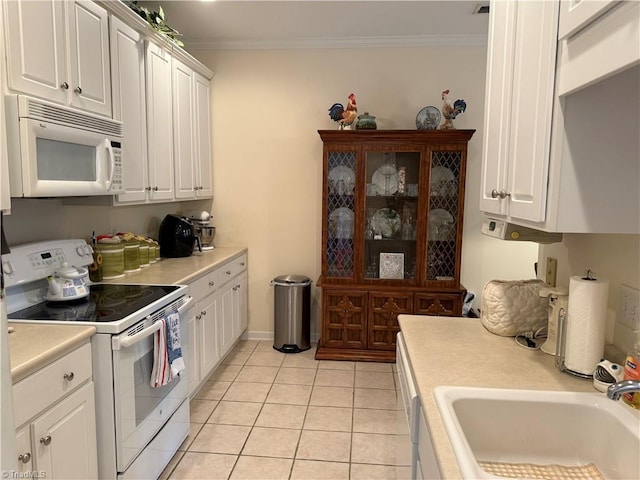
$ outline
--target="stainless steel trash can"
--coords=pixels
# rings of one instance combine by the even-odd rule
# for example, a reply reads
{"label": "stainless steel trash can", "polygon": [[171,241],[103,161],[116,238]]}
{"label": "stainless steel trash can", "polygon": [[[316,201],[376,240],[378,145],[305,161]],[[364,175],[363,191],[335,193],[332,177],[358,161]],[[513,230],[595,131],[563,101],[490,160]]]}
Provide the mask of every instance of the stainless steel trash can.
{"label": "stainless steel trash can", "polygon": [[308,277],[297,275],[282,275],[273,279],[271,283],[275,290],[274,311],[274,343],[273,348],[284,353],[297,353],[310,349],[310,321],[311,281]]}

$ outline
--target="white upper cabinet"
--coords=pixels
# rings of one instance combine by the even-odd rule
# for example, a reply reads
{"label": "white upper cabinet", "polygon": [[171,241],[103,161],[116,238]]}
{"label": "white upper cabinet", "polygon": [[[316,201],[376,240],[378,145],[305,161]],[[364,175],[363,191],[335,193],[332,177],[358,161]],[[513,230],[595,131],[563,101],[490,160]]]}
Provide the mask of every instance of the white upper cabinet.
{"label": "white upper cabinet", "polygon": [[196,197],[213,197],[212,158],[212,146],[211,139],[212,133],[211,126],[210,81],[205,77],[195,71],[194,77],[195,113],[195,123],[196,127],[194,131],[196,137],[194,140],[196,160],[196,184],[197,188],[196,193]]}
{"label": "white upper cabinet", "polygon": [[124,136],[126,140],[122,146],[123,157],[125,161],[123,165],[123,171],[125,193],[118,196],[118,202],[144,202],[149,194],[147,188],[149,186],[146,135],[146,95],[144,62],[145,44],[139,33],[117,18],[112,16],[110,20],[110,35],[112,76],[113,108],[114,118],[123,122]]}
{"label": "white upper cabinet", "polygon": [[156,45],[149,42],[147,47],[146,64],[147,98],[147,112],[149,169],[149,190],[151,201],[172,201],[174,197],[174,183],[173,164],[174,166],[172,115],[172,59],[169,53]]}
{"label": "white upper cabinet", "polygon": [[483,154],[481,210],[489,213],[517,218],[533,222],[544,221],[545,215],[555,68],[558,18],[558,2],[516,1],[492,3],[491,9],[487,71],[487,90],[485,104],[485,128]]}
{"label": "white upper cabinet", "polygon": [[93,2],[80,0],[65,2],[54,0],[15,0],[6,3],[6,15],[8,75],[9,87],[13,91],[25,93],[111,117],[111,101],[108,28],[108,16],[105,10]]}
{"label": "white upper cabinet", "polygon": [[573,34],[590,23],[619,2],[618,0],[561,0],[561,8],[560,12],[558,37],[560,40]]}
{"label": "white upper cabinet", "polygon": [[172,70],[173,94],[174,164],[175,168],[176,198],[181,199],[190,199],[195,198],[196,189],[195,166],[195,146],[193,142],[194,128],[194,103],[193,70],[174,58]]}
{"label": "white upper cabinet", "polygon": [[174,153],[176,184],[176,199],[183,199],[207,198],[213,196],[212,181],[211,150],[211,136],[209,80],[174,58],[173,65],[173,101]]}
{"label": "white upper cabinet", "polygon": [[564,2],[560,17],[560,26],[564,23],[575,24],[583,28],[573,28],[567,27],[567,31],[573,34],[562,37],[559,46],[557,96],[564,96],[594,84],[634,66],[640,64],[640,2],[636,1],[617,2],[609,1],[581,1],[572,10],[566,6],[575,2]]}

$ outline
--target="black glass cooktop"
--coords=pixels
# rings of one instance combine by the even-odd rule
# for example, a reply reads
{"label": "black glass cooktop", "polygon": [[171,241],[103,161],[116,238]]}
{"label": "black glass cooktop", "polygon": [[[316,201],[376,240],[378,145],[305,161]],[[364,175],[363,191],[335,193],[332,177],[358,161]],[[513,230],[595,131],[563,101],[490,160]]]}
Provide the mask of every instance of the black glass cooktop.
{"label": "black glass cooktop", "polygon": [[147,306],[179,288],[178,286],[166,285],[161,286],[152,285],[93,284],[89,286],[90,292],[86,298],[71,301],[55,302],[44,302],[15,312],[8,315],[8,319],[42,320],[96,322],[110,322],[120,320]]}

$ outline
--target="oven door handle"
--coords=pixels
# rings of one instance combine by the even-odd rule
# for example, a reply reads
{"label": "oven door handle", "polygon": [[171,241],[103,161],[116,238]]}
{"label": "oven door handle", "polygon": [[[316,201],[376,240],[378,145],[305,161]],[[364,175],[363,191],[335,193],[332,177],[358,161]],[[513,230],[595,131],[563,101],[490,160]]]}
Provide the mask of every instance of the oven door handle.
{"label": "oven door handle", "polygon": [[[147,327],[133,335],[124,337],[123,339],[117,337],[112,339],[112,350],[119,350],[123,348],[127,348],[139,342],[145,338],[153,334],[161,328],[161,323],[156,320],[151,326]],[[184,303],[177,309],[177,313],[180,314],[184,311],[188,304],[194,299],[190,296],[186,298]]]}

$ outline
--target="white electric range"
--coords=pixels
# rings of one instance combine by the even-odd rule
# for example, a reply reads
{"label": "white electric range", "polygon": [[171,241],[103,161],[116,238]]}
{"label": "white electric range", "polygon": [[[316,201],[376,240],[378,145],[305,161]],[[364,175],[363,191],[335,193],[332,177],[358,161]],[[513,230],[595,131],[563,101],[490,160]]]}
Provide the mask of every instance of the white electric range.
{"label": "white electric range", "polygon": [[[63,262],[76,268],[93,264],[92,248],[82,239],[31,243],[10,248],[12,253],[2,256],[2,268],[6,285],[8,318],[10,322],[87,325],[95,327],[97,333],[92,337],[93,375],[96,403],[98,455],[98,471],[100,479],[157,478],[189,433],[188,372],[184,371],[165,386],[152,388],[150,382],[153,361],[153,335],[159,328],[158,320],[173,312],[183,313],[191,300],[187,286],[90,283],[88,297],[66,302],[49,302],[44,299],[48,289],[47,277],[60,268]],[[186,315],[180,315],[180,339],[184,357],[189,347]]]}

